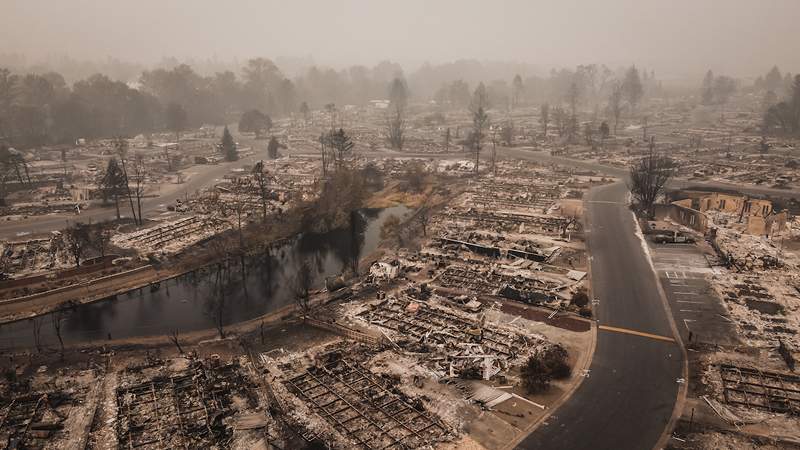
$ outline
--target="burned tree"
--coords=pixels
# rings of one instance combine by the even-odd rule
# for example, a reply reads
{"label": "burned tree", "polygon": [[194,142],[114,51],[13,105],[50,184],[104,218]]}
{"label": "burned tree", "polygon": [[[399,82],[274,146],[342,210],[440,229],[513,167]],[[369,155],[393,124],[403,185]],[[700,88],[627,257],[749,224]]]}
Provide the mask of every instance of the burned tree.
{"label": "burned tree", "polygon": [[122,184],[123,194],[127,196],[135,224],[141,224],[141,220],[137,218],[136,210],[134,207],[133,198],[130,186],[126,162],[128,147],[128,140],[119,136],[113,139],[113,144],[116,153],[120,160],[122,172]]}
{"label": "burned tree", "polygon": [[41,353],[42,349],[41,334],[41,329],[43,322],[42,317],[33,317],[31,320],[33,334],[34,336],[34,344],[38,353]]}
{"label": "burned tree", "polygon": [[428,207],[424,207],[419,210],[417,214],[416,219],[420,226],[422,230],[424,237],[427,237],[427,229],[431,219],[431,212]]}
{"label": "burned tree", "polygon": [[608,137],[609,137],[610,133],[610,129],[608,123],[604,120],[599,127],[599,131],[601,139],[601,145],[604,149],[605,147],[605,142]]}
{"label": "burned tree", "polygon": [[250,199],[250,185],[244,178],[238,178],[233,180],[228,190],[228,194],[223,201],[220,201],[219,206],[224,215],[228,216],[232,215],[235,222],[233,224],[237,232],[239,247],[242,251],[245,245],[244,240],[244,225],[251,208]]}
{"label": "burned tree", "polygon": [[512,86],[511,107],[512,110],[520,105],[523,93],[524,93],[524,87],[522,79],[520,75],[516,74],[512,82]]}
{"label": "burned tree", "polygon": [[329,143],[334,161],[335,167],[337,171],[347,168],[350,164],[353,154],[354,143],[343,129],[339,128],[338,130],[333,132],[330,134]]}
{"label": "burned tree", "polygon": [[267,149],[268,157],[271,159],[277,159],[279,156],[279,152],[278,154],[279,149],[287,149],[286,145],[282,144],[272,135],[268,144]]}
{"label": "burned tree", "polygon": [[310,114],[310,109],[306,101],[303,101],[300,106],[299,109],[300,114],[303,116],[305,125],[308,125],[308,122]]}
{"label": "burned tree", "polygon": [[138,211],[139,223],[141,225],[143,224],[142,205],[142,201],[145,191],[145,183],[147,175],[146,167],[143,156],[137,154],[133,161],[132,171],[134,186],[133,184],[132,192],[136,199],[136,203]]}
{"label": "burned tree", "polygon": [[509,118],[503,125],[501,129],[501,137],[503,142],[505,146],[510,147],[513,145],[514,125],[513,121]]}
{"label": "burned tree", "polygon": [[389,113],[386,119],[387,137],[389,143],[392,149],[402,150],[405,140],[405,112],[407,104],[407,96],[408,98],[407,88],[404,81],[399,78],[395,78],[390,86],[389,99],[390,97]]}
{"label": "burned tree", "polygon": [[609,95],[608,108],[609,112],[614,119],[614,133],[616,136],[619,123],[619,120],[623,111],[623,84],[616,82],[612,85],[610,97]]}
{"label": "burned tree", "polygon": [[545,139],[546,139],[550,117],[549,113],[550,111],[549,103],[543,103],[540,108],[540,122],[543,128],[543,135]]}
{"label": "burned tree", "polygon": [[220,339],[225,339],[225,323],[229,313],[227,299],[232,282],[229,268],[230,260],[226,259],[216,265],[215,273],[205,306],[205,313],[208,318],[212,320],[217,330]]}
{"label": "burned tree", "polygon": [[267,206],[269,199],[270,192],[268,188],[269,184],[273,178],[266,169],[263,160],[255,164],[252,171],[253,177],[257,184],[259,191],[259,196],[262,208],[262,220],[266,222],[267,216]]}
{"label": "burned tree", "polygon": [[100,183],[101,190],[104,201],[107,201],[110,196],[113,199],[116,210],[116,217],[118,221],[120,217],[119,199],[126,192],[126,184],[124,174],[116,158],[111,158],[108,163],[106,170]]}
{"label": "burned tree", "polygon": [[187,113],[182,105],[175,103],[169,103],[164,112],[167,129],[175,133],[176,138],[176,142],[180,142],[180,133],[187,128],[188,117]]}
{"label": "burned tree", "polygon": [[64,236],[67,250],[74,259],[76,267],[80,267],[80,263],[90,246],[92,240],[88,224],[76,223],[64,230]]}
{"label": "burned tree", "polygon": [[327,176],[328,168],[330,164],[331,158],[330,142],[331,134],[329,133],[322,133],[318,140],[320,144],[321,167],[322,171],[322,177],[324,180]]}
{"label": "burned tree", "polygon": [[256,139],[260,139],[263,137],[263,133],[267,132],[271,129],[273,124],[271,118],[260,111],[255,109],[244,112],[241,117],[238,126],[238,130],[240,133],[245,132],[253,132]]}
{"label": "burned tree", "polygon": [[178,331],[177,330],[173,330],[169,336],[169,340],[175,345],[179,353],[180,354],[184,354],[184,352],[180,344],[179,339]]}
{"label": "burned tree", "polygon": [[52,325],[60,346],[60,351],[61,357],[63,360],[64,352],[64,344],[62,334],[62,322],[64,318],[65,312],[63,309],[57,309],[50,314],[51,318]]}
{"label": "burned tree", "polygon": [[638,70],[635,66],[631,66],[626,73],[625,78],[621,86],[623,94],[631,108],[632,112],[636,110],[637,106],[642,98],[644,93],[644,89]]}
{"label": "burned tree", "polygon": [[675,172],[675,164],[673,160],[667,157],[655,154],[654,150],[655,146],[654,138],[651,137],[649,154],[631,167],[630,172],[629,188],[633,197],[638,205],[640,210],[644,211],[648,217],[653,217],[655,212],[654,207],[657,198],[663,193],[665,185]]}
{"label": "burned tree", "polygon": [[104,221],[105,222],[100,222],[93,225],[90,234],[94,236],[92,240],[93,247],[97,250],[101,257],[105,257],[113,234],[113,230],[112,223]]}
{"label": "burned tree", "polygon": [[484,129],[488,126],[489,118],[486,110],[488,107],[488,95],[484,84],[480,83],[474,92],[470,108],[473,123],[470,140],[470,143],[475,154],[475,175],[479,174],[480,153],[482,148],[482,142],[484,138]]}
{"label": "burned tree", "polygon": [[536,394],[546,391],[549,387],[551,380],[568,378],[571,374],[571,369],[567,362],[568,358],[568,353],[564,348],[558,345],[554,345],[542,351],[539,355],[530,356],[521,370],[522,383],[529,394]]}
{"label": "burned tree", "polygon": [[302,259],[298,264],[296,270],[296,274],[294,278],[293,285],[294,295],[296,303],[305,318],[310,313],[310,290],[313,284],[313,275],[311,266],[306,259]]}

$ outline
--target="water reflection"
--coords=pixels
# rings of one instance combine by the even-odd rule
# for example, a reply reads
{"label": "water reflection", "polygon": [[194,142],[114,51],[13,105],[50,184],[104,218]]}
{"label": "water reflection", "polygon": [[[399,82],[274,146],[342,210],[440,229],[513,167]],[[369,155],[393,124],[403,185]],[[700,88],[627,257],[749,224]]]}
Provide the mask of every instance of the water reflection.
{"label": "water reflection", "polygon": [[[243,321],[277,309],[293,302],[292,286],[295,271],[302,259],[308,260],[312,271],[315,289],[324,286],[324,278],[338,274],[350,267],[361,257],[375,250],[380,240],[380,227],[388,216],[405,214],[408,210],[402,206],[376,210],[364,210],[355,214],[352,227],[321,234],[302,235],[279,247],[266,250],[243,260],[236,259],[207,267],[161,283],[157,290],[147,287],[131,291],[112,299],[74,308],[63,318],[62,335],[65,343],[104,339],[167,334],[176,330],[183,332],[213,328]],[[4,348],[34,345],[32,320],[26,320],[0,326],[0,346]],[[47,346],[58,345],[51,317],[44,316],[37,319],[41,322],[41,343]]]}

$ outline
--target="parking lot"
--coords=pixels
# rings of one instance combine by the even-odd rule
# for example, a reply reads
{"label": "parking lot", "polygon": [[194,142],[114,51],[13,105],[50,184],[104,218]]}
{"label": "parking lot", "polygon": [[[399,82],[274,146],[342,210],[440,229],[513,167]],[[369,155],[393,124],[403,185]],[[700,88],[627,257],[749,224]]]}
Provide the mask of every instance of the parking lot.
{"label": "parking lot", "polygon": [[727,312],[721,301],[715,294],[708,280],[713,274],[713,270],[701,251],[692,244],[649,244],[654,266],[657,272],[669,302],[673,316],[685,343],[689,341],[725,345],[737,344],[735,327],[728,317]]}

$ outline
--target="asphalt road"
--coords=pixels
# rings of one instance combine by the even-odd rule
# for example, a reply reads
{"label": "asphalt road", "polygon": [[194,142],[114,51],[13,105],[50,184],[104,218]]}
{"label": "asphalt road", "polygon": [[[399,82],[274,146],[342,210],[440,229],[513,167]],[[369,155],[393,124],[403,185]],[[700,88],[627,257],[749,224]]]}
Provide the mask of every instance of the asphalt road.
{"label": "asphalt road", "polygon": [[[677,396],[683,364],[681,351],[677,344],[644,336],[599,330],[596,349],[588,376],[568,401],[552,414],[548,419],[518,446],[525,449],[546,449],[639,450],[653,448],[669,422]],[[592,279],[594,295],[600,302],[594,306],[599,324],[672,338],[668,315],[658,292],[657,281],[641,243],[635,233],[633,217],[626,204],[627,188],[622,182],[591,190],[587,200],[588,228],[588,245],[592,260]]]}
{"label": "asphalt road", "polygon": [[[568,400],[517,447],[525,449],[636,449],[652,449],[667,428],[676,401],[683,365],[683,354],[678,344],[636,335],[599,330],[596,349],[587,378]],[[626,204],[627,188],[624,181],[592,190],[587,197],[588,246],[592,261],[592,282],[595,298],[599,299],[595,312],[599,324],[667,337],[674,336],[669,321],[670,312],[665,308],[658,291],[658,280],[652,270],[641,240],[636,236],[634,219]],[[506,149],[502,154],[508,157],[560,164],[595,171],[626,180],[627,170],[590,162],[578,161],[523,149]],[[752,195],[764,194],[782,197],[800,197],[800,192],[755,186],[738,186],[725,183],[672,180],[667,187],[682,188],[693,186],[733,189]]]}
{"label": "asphalt road", "polygon": [[[532,160],[547,163],[553,163],[583,169],[596,171],[606,175],[626,179],[629,172],[627,169],[586,161],[577,160],[558,156],[551,156],[548,152],[537,151],[521,148],[502,149],[499,154],[515,158]],[[733,190],[752,195],[766,195],[784,198],[800,198],[800,190],[778,189],[754,185],[739,185],[731,183],[712,181],[694,181],[673,179],[668,182],[667,187],[673,189],[678,189],[692,187],[702,187]]]}

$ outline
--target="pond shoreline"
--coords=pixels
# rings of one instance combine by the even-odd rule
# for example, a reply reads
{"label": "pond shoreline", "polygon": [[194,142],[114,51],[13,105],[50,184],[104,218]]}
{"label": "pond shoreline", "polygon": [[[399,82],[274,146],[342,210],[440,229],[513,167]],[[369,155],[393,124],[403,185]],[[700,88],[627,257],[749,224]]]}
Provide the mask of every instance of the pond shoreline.
{"label": "pond shoreline", "polygon": [[[50,321],[44,316],[63,309],[66,316],[74,316],[64,332],[71,344],[105,340],[107,334],[123,339],[133,339],[162,335],[167,327],[174,327],[185,334],[209,328],[211,324],[206,321],[209,299],[221,295],[228,298],[229,317],[225,321],[227,326],[269,315],[291,303],[290,285],[296,261],[301,258],[312,258],[316,263],[316,281],[319,285],[327,277],[339,275],[351,256],[355,254],[362,263],[378,250],[380,225],[385,218],[399,211],[404,214],[410,210],[403,205],[392,208],[373,210],[364,217],[365,221],[355,250],[347,240],[349,231],[336,230],[323,234],[310,233],[293,235],[254,246],[242,255],[235,254],[190,268],[183,268],[179,271],[157,268],[152,276],[126,287],[126,291],[110,297],[93,298],[86,302],[79,300],[43,308],[34,314],[2,321],[4,330],[0,329],[1,348],[29,347],[36,317],[44,337],[48,332],[47,341],[54,337]],[[211,283],[218,271],[228,272],[224,295],[216,293]]]}

